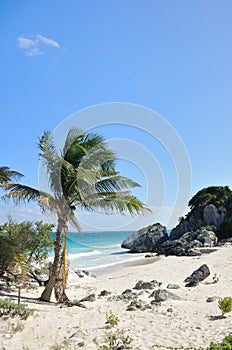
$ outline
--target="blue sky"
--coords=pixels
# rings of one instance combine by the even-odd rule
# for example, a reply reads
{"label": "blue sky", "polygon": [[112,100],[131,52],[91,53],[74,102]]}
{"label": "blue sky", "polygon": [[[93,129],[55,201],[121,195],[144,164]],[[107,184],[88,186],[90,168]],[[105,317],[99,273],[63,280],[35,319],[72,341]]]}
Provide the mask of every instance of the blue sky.
{"label": "blue sky", "polygon": [[[111,1],[107,0],[79,1],[74,0],[44,1],[2,0],[0,4],[1,54],[1,101],[0,105],[1,115],[1,165],[6,165],[25,174],[24,183],[33,186],[38,186],[38,152],[36,144],[44,130],[53,130],[71,115],[90,106],[112,102],[124,102],[143,106],[156,112],[172,125],[182,140],[188,152],[192,168],[192,195],[201,188],[211,185],[232,185],[232,166],[230,154],[232,95],[232,24],[231,19],[232,3],[228,0],[217,1],[213,0],[196,1],[176,0],[123,0]],[[153,155],[161,170],[165,184],[164,212],[175,206],[175,199],[178,191],[175,165],[166,149],[156,140],[145,133],[132,127],[106,125],[96,128],[107,138],[133,139]],[[143,188],[135,192],[142,200],[146,200],[146,179],[149,174],[143,174],[139,167],[122,160],[119,164],[119,168],[124,175],[134,178],[142,184]],[[9,212],[19,219],[40,218],[39,209],[34,206],[19,209],[0,204],[0,218],[1,222]],[[89,220],[87,224],[99,226],[104,220],[106,227],[110,219],[80,214]],[[143,218],[125,227],[134,228],[153,221],[154,217]],[[123,219],[117,217],[113,219],[115,226],[125,225]],[[154,203],[149,202],[150,207],[156,207],[156,194],[154,190]],[[156,168],[151,168],[155,182],[160,180],[156,178]],[[122,122],[121,117],[114,116],[115,122]],[[165,224],[165,212],[159,220]],[[184,208],[175,208],[180,215]],[[96,115],[94,122],[99,123]],[[87,228],[84,221],[83,228]]]}

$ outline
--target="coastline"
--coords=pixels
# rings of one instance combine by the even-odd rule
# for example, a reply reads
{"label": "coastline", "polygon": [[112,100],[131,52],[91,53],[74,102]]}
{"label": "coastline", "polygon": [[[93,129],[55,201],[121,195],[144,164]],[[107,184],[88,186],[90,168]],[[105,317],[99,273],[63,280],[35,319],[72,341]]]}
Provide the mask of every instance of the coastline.
{"label": "coastline", "polygon": [[[231,334],[231,313],[223,318],[218,307],[218,299],[231,295],[232,279],[231,275],[232,247],[219,247],[216,251],[193,257],[160,256],[158,260],[147,258],[141,261],[103,275],[99,275],[95,278],[87,276],[83,278],[78,278],[73,274],[69,278],[67,293],[71,300],[77,299],[79,300],[91,294],[95,294],[96,298],[93,302],[83,302],[86,308],[75,307],[71,308],[41,304],[27,305],[35,309],[35,314],[23,322],[25,328],[10,337],[8,332],[2,333],[2,349],[13,350],[21,350],[25,348],[32,350],[42,349],[51,350],[55,344],[61,346],[66,340],[71,346],[59,349],[75,349],[78,343],[82,344],[81,348],[87,350],[98,350],[92,339],[97,339],[101,345],[106,332],[117,333],[122,330],[133,339],[132,350],[153,350],[161,346],[164,350],[168,347],[181,348],[182,346],[187,348],[207,348],[211,341],[221,342],[225,336]],[[117,300],[113,297],[120,295],[127,289],[132,289],[139,280],[147,282],[155,280],[161,283],[161,287],[155,287],[168,290],[179,297],[179,300],[168,299],[162,302],[160,306],[154,306],[150,309],[127,311],[127,307],[130,301]],[[210,276],[204,281],[195,287],[185,287],[184,279],[203,264],[207,264],[210,270]],[[119,317],[119,325],[111,329],[106,328],[106,314],[111,311]],[[23,297],[38,297],[43,288],[39,287],[35,289],[21,291]],[[141,290],[138,299],[150,304],[152,290]],[[176,290],[167,289],[167,285],[171,283],[179,284],[180,288]],[[100,293],[104,290],[111,292],[110,296],[100,297]],[[214,274],[218,274],[219,280],[216,284],[212,278]],[[1,327],[7,326],[7,321],[2,321]],[[213,302],[206,302],[209,297],[213,298]]]}
{"label": "coastline", "polygon": [[[151,264],[157,261],[158,261],[159,257],[157,256],[146,258],[145,259],[144,253],[141,253],[142,256],[139,258],[138,256],[136,259],[115,263],[114,264],[103,267],[90,268],[86,270],[88,271],[92,274],[96,276],[99,276],[111,274],[116,271],[123,269],[127,267],[133,266],[137,266]],[[73,270],[77,270],[79,269],[75,269]]]}

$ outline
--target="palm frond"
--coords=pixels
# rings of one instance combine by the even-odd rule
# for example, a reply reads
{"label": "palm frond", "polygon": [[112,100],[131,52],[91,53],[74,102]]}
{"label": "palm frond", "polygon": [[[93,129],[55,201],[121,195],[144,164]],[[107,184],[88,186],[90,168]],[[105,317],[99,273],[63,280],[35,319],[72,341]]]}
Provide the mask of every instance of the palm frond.
{"label": "palm frond", "polygon": [[81,233],[82,231],[78,221],[73,213],[69,216],[69,220],[73,226],[77,229],[77,231]]}
{"label": "palm frond", "polygon": [[32,201],[36,201],[39,199],[40,195],[40,191],[28,186],[15,183],[5,184],[0,186],[4,189],[4,190],[8,192],[1,197],[4,201],[11,200],[17,205]]}
{"label": "palm frond", "polygon": [[53,196],[48,193],[44,192],[40,192],[40,196],[37,201],[42,210],[44,211],[48,210],[52,212],[58,212],[60,207],[59,202],[58,200],[53,197]]}
{"label": "palm frond", "polygon": [[87,169],[97,169],[101,172],[101,176],[107,176],[114,175],[116,174],[115,165],[115,161],[116,157],[114,153],[110,150],[98,145],[87,152],[88,153],[84,156],[83,156],[79,165],[81,167]]}
{"label": "palm frond", "polygon": [[121,191],[125,189],[128,189],[136,187],[140,187],[140,185],[136,182],[135,181],[125,177],[117,175],[118,176],[113,176],[105,178],[102,179],[96,182],[95,188],[97,192],[101,192],[103,191],[110,192]]}
{"label": "palm frond", "polygon": [[10,169],[9,167],[5,166],[1,166],[0,169],[0,183],[8,183],[18,179],[24,176],[20,173],[16,171]]}
{"label": "palm frond", "polygon": [[65,143],[63,148],[62,157],[65,158],[67,157],[68,159],[67,152],[70,152],[70,148],[71,148],[76,145],[80,148],[78,149],[83,151],[81,152],[85,152],[85,149],[80,145],[82,144],[85,137],[85,132],[82,130],[74,127],[70,129],[66,137]]}
{"label": "palm frond", "polygon": [[57,194],[61,192],[61,170],[63,162],[63,158],[58,155],[52,138],[50,132],[46,131],[45,131],[43,135],[39,140],[39,142],[38,146],[40,150],[39,156],[43,161],[43,165],[45,166],[49,184],[51,189],[54,193],[55,194]]}
{"label": "palm frond", "polygon": [[108,192],[104,192],[100,194],[89,196],[83,201],[81,203],[80,207],[88,211],[95,211],[95,210],[109,214],[117,213],[122,214],[129,213],[132,215],[140,214],[144,214],[150,212],[150,209],[144,206],[144,205],[139,199],[132,195],[127,191],[123,192],[114,192],[116,193]]}

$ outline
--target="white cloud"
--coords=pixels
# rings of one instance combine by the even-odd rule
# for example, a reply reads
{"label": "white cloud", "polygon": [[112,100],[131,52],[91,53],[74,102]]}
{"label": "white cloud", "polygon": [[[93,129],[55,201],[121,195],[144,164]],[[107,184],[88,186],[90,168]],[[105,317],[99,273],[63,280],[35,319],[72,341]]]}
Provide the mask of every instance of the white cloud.
{"label": "white cloud", "polygon": [[34,39],[31,39],[23,37],[18,37],[17,39],[19,48],[23,50],[24,50],[25,56],[37,56],[41,55],[45,53],[43,50],[47,47],[50,47],[58,49],[60,48],[60,44],[56,41],[50,38],[41,35],[37,35]]}
{"label": "white cloud", "polygon": [[58,42],[51,39],[43,36],[41,35],[37,35],[37,37],[36,37],[38,41],[46,45],[56,48],[60,48],[60,46]]}
{"label": "white cloud", "polygon": [[41,220],[45,222],[52,223],[56,223],[56,217],[55,215],[51,216],[47,216],[41,212],[40,208],[36,204],[32,206],[27,206],[17,207],[12,204],[13,205],[0,205],[0,224],[2,224],[7,221],[8,217],[11,216],[16,222],[29,221],[37,221]]}
{"label": "white cloud", "polygon": [[30,39],[21,37],[18,37],[18,43],[20,48],[24,49],[28,49],[34,46],[34,41]]}

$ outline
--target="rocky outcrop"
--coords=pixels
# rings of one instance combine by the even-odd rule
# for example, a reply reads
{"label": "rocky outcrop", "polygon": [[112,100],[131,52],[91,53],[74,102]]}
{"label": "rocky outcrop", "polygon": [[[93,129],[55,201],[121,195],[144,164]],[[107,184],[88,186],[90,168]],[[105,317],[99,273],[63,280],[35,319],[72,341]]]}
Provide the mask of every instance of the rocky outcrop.
{"label": "rocky outcrop", "polygon": [[122,247],[128,249],[132,252],[150,252],[146,257],[151,257],[152,253],[181,256],[185,255],[189,256],[202,254],[198,248],[213,247],[220,241],[225,239],[229,240],[232,236],[232,192],[228,186],[210,186],[199,191],[189,202],[191,210],[186,216],[186,218],[181,218],[179,223],[171,232],[170,237],[168,237],[165,227],[159,224],[155,224],[146,228],[140,230],[129,237],[122,243]]}
{"label": "rocky outcrop", "polygon": [[122,242],[122,248],[124,248],[128,249],[132,252],[154,252],[158,246],[159,246],[164,242],[168,240],[168,236],[166,227],[161,225],[162,224],[155,224],[150,226],[149,226],[138,231],[133,234],[127,238]]}
{"label": "rocky outcrop", "polygon": [[182,236],[185,232],[195,231],[202,227],[207,226],[213,226],[216,230],[220,225],[225,220],[227,211],[225,207],[221,205],[218,209],[214,204],[209,204],[197,210],[191,212],[187,215],[186,219],[184,219],[171,231],[170,238],[172,240],[177,239]]}
{"label": "rocky outcrop", "polygon": [[199,248],[214,247],[217,243],[217,238],[215,232],[204,229],[200,229],[196,231],[192,232],[188,232],[184,234],[179,238],[174,240],[169,238],[166,231],[165,227],[159,224],[155,224],[146,228],[144,228],[133,234],[125,240],[123,242],[121,246],[124,248],[130,249],[131,252],[143,252],[147,251],[154,252],[165,255],[186,256],[190,256],[201,255]]}
{"label": "rocky outcrop", "polygon": [[214,247],[217,243],[217,239],[216,235],[213,231],[209,231],[204,229],[200,229],[195,232],[189,232],[182,235],[179,239],[173,240],[169,240],[163,243],[158,247],[156,248],[156,252],[160,254],[168,255],[183,256],[189,256],[202,255],[198,248]]}

